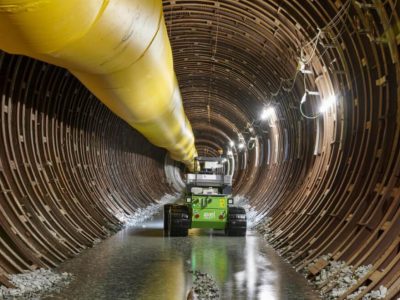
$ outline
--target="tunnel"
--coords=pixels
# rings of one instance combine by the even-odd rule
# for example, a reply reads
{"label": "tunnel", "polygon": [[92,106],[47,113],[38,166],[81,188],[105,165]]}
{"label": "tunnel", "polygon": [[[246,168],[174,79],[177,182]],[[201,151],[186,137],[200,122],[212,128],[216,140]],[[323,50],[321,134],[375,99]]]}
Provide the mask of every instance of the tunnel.
{"label": "tunnel", "polygon": [[[400,294],[400,5],[397,0],[331,0],[327,1],[235,0],[163,0],[163,11],[173,55],[174,66],[186,114],[193,129],[196,148],[200,156],[218,156],[221,149],[235,160],[234,195],[245,198],[263,220],[268,220],[270,243],[299,272],[314,263],[310,276],[317,274],[324,266],[321,256],[329,254],[334,260],[345,261],[351,266],[372,265],[368,273],[354,288],[365,286],[365,293],[384,285],[388,290],[386,299],[398,299]],[[123,218],[157,201],[166,194],[181,193],[180,180],[185,166],[172,160],[165,149],[153,145],[139,132],[110,111],[73,75],[65,69],[28,57],[0,52],[0,128],[0,284],[10,287],[9,275],[39,268],[53,268],[88,248],[98,239],[105,239],[122,227]]]}

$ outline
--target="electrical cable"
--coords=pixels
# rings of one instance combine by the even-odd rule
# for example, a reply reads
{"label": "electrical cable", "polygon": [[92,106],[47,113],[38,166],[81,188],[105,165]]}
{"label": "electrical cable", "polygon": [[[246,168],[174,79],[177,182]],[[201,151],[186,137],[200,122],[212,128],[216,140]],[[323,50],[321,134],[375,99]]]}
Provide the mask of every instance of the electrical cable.
{"label": "electrical cable", "polygon": [[309,116],[304,113],[302,107],[304,103],[305,102],[301,103],[300,104],[300,112],[303,117],[307,119],[316,119],[322,114],[318,114],[313,116]]}
{"label": "electrical cable", "polygon": [[303,105],[306,101],[307,93],[308,95],[308,90],[306,86],[306,80],[304,75],[303,77],[303,81],[305,93],[301,102],[300,103],[299,109],[302,116],[307,119],[314,119],[318,118],[321,114],[320,113],[316,115],[312,116],[309,116],[304,113],[303,109]]}
{"label": "electrical cable", "polygon": [[[351,5],[352,0],[348,0],[341,8],[331,21],[326,24],[323,28],[318,28],[318,33],[308,42],[304,45],[300,47],[300,61],[306,65],[310,64],[315,55],[317,51],[318,44],[320,41],[322,33],[327,31],[336,27],[341,23],[344,23],[338,33],[332,40],[336,41],[343,33],[345,27],[345,23],[348,17],[349,13],[349,9]],[[271,97],[277,97],[282,89],[286,92],[291,92],[295,86],[295,82],[300,71],[298,68],[292,78],[280,78],[279,88],[274,92],[270,92]],[[312,46],[311,55],[307,58],[305,57],[304,52],[308,46]],[[284,86],[284,82],[291,82],[291,86],[288,88]]]}

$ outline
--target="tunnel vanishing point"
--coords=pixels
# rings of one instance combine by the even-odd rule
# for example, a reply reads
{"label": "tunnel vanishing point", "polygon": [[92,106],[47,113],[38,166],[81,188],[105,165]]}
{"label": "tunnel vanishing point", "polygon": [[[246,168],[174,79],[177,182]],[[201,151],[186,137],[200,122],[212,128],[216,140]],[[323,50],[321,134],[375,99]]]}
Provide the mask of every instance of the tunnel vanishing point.
{"label": "tunnel vanishing point", "polygon": [[[353,290],[365,285],[364,293],[384,286],[388,288],[387,299],[397,299],[400,295],[400,5],[397,0],[290,0],[184,0],[109,1],[0,0],[0,96],[0,285],[11,286],[7,275],[43,267],[53,267],[75,255],[121,225],[120,215],[129,214],[177,190],[165,168],[172,161],[165,155],[190,166],[195,155],[216,156],[220,149],[235,159],[234,194],[245,196],[264,218],[268,218],[270,230],[274,233],[273,243],[298,271],[302,270],[318,258],[329,253],[336,260],[345,261],[351,266],[373,265]],[[317,261],[309,276],[314,276],[325,266]]]}

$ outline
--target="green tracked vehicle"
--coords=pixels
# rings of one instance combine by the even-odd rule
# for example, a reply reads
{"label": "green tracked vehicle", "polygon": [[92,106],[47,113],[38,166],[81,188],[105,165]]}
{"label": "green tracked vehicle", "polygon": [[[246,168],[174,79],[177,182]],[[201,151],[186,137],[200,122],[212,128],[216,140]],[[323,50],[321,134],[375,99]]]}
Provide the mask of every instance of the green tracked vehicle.
{"label": "green tracked vehicle", "polygon": [[195,163],[201,168],[199,172],[186,174],[186,191],[185,204],[168,204],[164,206],[164,231],[167,236],[187,236],[190,228],[204,228],[220,230],[225,230],[225,234],[229,236],[245,236],[247,227],[246,213],[243,207],[233,206],[232,188],[232,172],[226,166],[229,159],[222,157],[197,157]]}

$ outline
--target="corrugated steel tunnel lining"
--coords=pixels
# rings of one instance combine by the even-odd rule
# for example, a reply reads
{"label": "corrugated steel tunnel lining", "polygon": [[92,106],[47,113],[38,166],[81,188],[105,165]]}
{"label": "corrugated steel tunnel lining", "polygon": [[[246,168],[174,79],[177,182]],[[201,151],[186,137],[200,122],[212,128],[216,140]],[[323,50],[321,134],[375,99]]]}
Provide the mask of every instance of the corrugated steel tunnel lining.
{"label": "corrugated steel tunnel lining", "polygon": [[[291,78],[296,70],[300,47],[312,39],[343,7],[342,1],[178,1],[164,1],[164,11],[174,55],[175,68],[184,101],[185,110],[192,125],[200,155],[215,154],[217,148],[226,148],[230,140],[237,141],[239,131],[248,139],[252,134],[244,134],[247,124],[257,120],[264,105],[273,105],[278,117],[273,127],[264,125],[253,127],[259,139],[256,148],[235,155],[237,166],[235,181],[236,194],[245,195],[258,210],[272,218],[271,228],[277,233],[275,243],[297,268],[301,269],[315,258],[328,253],[355,266],[373,263],[374,267],[367,279],[370,288],[387,285],[391,297],[399,296],[400,276],[400,186],[399,131],[400,109],[400,69],[399,60],[400,28],[399,5],[396,0],[352,2],[332,31],[323,34],[311,64],[313,74],[305,76],[307,89],[339,95],[339,105],[315,121],[302,118],[298,108],[304,92],[303,75],[299,75],[291,92],[281,92],[276,98],[270,95],[279,88],[281,78]],[[153,146],[99,103],[76,79],[64,70],[30,59],[1,54],[1,84],[0,244],[0,274],[14,273],[40,266],[53,266],[92,244],[97,237],[106,237],[109,229],[119,224],[116,214],[123,212],[130,213],[171,191],[164,173],[164,151]],[[321,101],[317,98],[308,100],[304,107],[307,112],[316,112]]]}

